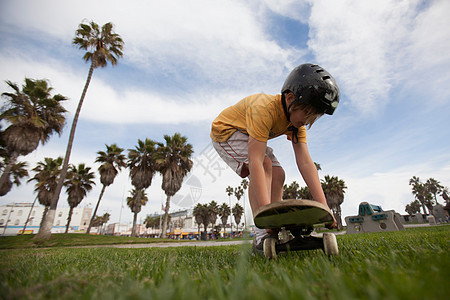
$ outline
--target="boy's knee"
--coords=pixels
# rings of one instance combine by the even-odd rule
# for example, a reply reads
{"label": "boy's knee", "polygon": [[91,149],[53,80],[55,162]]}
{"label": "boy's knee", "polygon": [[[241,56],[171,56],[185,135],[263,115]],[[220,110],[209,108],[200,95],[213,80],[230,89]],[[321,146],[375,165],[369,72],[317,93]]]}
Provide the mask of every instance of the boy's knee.
{"label": "boy's knee", "polygon": [[272,171],[272,163],[271,159],[267,156],[265,156],[263,163],[264,170],[271,173]]}
{"label": "boy's knee", "polygon": [[273,181],[274,181],[279,184],[283,185],[285,180],[285,172],[283,168],[281,167],[273,167],[272,170]]}

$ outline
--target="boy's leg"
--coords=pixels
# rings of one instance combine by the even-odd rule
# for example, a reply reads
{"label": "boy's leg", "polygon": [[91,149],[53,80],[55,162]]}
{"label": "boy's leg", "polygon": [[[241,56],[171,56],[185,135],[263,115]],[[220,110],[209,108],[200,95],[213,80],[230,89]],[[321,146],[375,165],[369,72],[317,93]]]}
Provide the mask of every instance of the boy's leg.
{"label": "boy's leg", "polygon": [[272,174],[271,195],[271,203],[281,201],[283,193],[283,189],[285,178],[285,173],[282,167],[280,166],[274,166],[272,169]]}
{"label": "boy's leg", "polygon": [[[239,176],[244,177],[248,176],[248,136],[236,131],[227,142],[213,142],[214,147],[220,156]],[[264,162],[265,177],[268,194],[271,202],[276,202],[281,201],[285,176],[284,171],[273,153],[273,149],[267,146],[266,155]],[[269,235],[275,235],[279,232],[276,230],[270,230],[255,228],[256,239],[255,240],[258,246],[261,246],[261,240]],[[249,201],[253,212],[255,212],[260,206],[255,196],[251,178],[250,177],[249,194]]]}

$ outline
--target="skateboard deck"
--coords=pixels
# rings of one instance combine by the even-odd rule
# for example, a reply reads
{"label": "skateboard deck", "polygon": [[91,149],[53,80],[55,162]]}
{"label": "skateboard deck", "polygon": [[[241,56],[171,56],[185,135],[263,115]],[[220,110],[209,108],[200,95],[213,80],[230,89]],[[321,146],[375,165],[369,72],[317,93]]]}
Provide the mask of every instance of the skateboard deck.
{"label": "skateboard deck", "polygon": [[262,207],[256,211],[254,219],[255,225],[259,228],[274,229],[283,227],[287,228],[308,227],[320,224],[328,225],[333,223],[333,217],[331,212],[328,207],[318,202],[309,200],[281,200],[283,201],[272,203]]}
{"label": "skateboard deck", "polygon": [[294,200],[284,200],[264,206],[256,211],[254,219],[255,224],[258,228],[275,229],[283,228],[294,236],[286,241],[280,241],[278,237],[268,238],[264,241],[264,255],[268,258],[276,258],[278,253],[292,251],[322,249],[326,255],[338,255],[338,247],[336,237],[331,233],[324,233],[322,237],[315,237],[310,235],[313,230],[314,226],[325,226],[333,223],[333,218],[332,213],[327,206],[315,201],[307,200]]}

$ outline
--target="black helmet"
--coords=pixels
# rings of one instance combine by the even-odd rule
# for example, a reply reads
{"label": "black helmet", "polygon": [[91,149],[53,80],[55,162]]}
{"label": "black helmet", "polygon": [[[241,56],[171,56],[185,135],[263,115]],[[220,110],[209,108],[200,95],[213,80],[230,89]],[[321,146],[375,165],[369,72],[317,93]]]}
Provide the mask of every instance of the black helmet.
{"label": "black helmet", "polygon": [[332,115],[339,103],[339,88],[334,78],[325,70],[319,66],[314,64],[302,64],[295,68],[286,79],[282,89],[282,94],[289,91],[295,93],[296,100],[292,103],[304,103],[312,105],[320,111],[326,114]]}

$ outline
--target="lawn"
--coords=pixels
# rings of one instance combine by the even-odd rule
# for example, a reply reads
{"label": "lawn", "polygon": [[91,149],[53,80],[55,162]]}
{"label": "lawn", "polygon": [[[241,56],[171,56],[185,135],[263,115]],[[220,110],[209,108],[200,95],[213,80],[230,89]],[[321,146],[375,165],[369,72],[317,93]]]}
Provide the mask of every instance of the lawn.
{"label": "lawn", "polygon": [[337,257],[328,258],[319,250],[291,253],[270,261],[258,256],[250,256],[250,245],[234,246],[123,249],[107,248],[70,248],[56,247],[48,249],[13,249],[0,251],[0,297],[6,299],[199,299],[446,299],[449,293],[450,263],[449,247],[450,225],[436,227],[416,228],[398,232],[337,236],[341,254]]}
{"label": "lawn", "polygon": [[125,237],[102,235],[93,235],[83,234],[53,234],[49,240],[40,239],[36,240],[33,239],[34,235],[7,236],[0,238],[0,249],[9,249],[32,248],[63,247],[89,246],[96,245],[132,244],[142,244],[164,242],[174,242],[174,240],[166,239],[155,239],[131,237]]}

